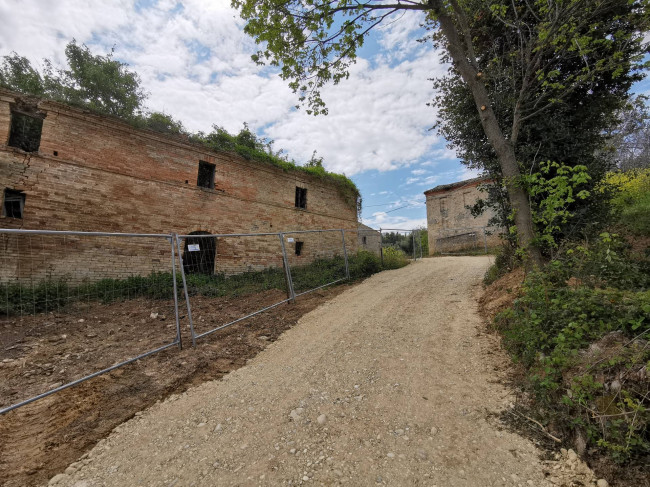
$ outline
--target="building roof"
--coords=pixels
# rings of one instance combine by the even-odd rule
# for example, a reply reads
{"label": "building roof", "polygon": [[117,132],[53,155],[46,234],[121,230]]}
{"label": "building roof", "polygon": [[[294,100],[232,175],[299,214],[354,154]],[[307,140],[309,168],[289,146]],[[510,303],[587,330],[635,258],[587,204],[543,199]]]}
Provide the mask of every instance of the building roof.
{"label": "building roof", "polygon": [[481,176],[466,180],[437,186],[424,192],[425,195],[450,191],[461,187],[477,185],[483,182],[488,182],[492,180],[487,176]]}
{"label": "building roof", "polygon": [[372,228],[364,224],[359,222],[358,225],[358,229],[360,230],[369,231],[373,231],[378,232],[378,230]]}

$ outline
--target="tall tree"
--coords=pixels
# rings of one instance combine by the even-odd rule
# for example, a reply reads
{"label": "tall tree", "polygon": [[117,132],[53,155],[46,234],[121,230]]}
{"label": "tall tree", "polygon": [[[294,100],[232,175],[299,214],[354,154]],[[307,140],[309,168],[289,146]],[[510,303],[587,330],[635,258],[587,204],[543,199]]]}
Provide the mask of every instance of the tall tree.
{"label": "tall tree", "polygon": [[26,58],[14,53],[4,56],[0,69],[0,85],[19,92],[45,97],[73,105],[84,107],[96,112],[129,120],[137,118],[142,114],[147,94],[140,85],[140,79],[137,73],[129,70],[127,65],[113,59],[114,50],[105,55],[94,55],[86,45],[79,45],[73,40],[66,47],[65,52],[67,63],[66,68],[55,68],[49,60],[45,59],[43,73],[39,73]]}
{"label": "tall tree", "polygon": [[[629,70],[613,64],[607,69],[603,69],[598,77],[565,93],[564,97],[521,123],[521,128],[512,143],[521,171],[527,174],[538,170],[543,161],[557,161],[569,166],[584,165],[588,167],[591,179],[584,189],[591,190],[596,186],[611,166],[611,159],[606,149],[608,142],[607,132],[619,123],[618,113],[627,103],[628,91],[634,81],[641,79],[642,73],[633,66]],[[481,128],[480,116],[476,113],[471,92],[456,70],[450,69],[449,75],[433,81],[438,93],[435,103],[439,108],[440,122],[437,129],[456,149],[461,160],[470,167],[480,169],[499,182],[502,178],[498,158],[486,137],[476,137]],[[500,126],[513,126],[514,118],[513,101],[515,92],[500,87],[512,85],[512,73],[521,71],[520,59],[515,55],[519,45],[519,39],[511,34],[508,24],[478,11],[473,26],[479,32],[489,30],[499,42],[492,42],[491,37],[476,43],[477,56],[484,67],[481,78],[494,88],[488,93]],[[561,236],[571,235],[594,223],[603,222],[608,206],[601,192],[592,191],[588,199],[575,201],[570,205],[572,217],[562,224]],[[612,46],[607,43],[594,43],[589,50],[583,50],[581,58],[565,59],[562,66],[562,76],[580,72],[584,67],[598,64],[600,60],[612,55]],[[600,20],[601,28],[611,30],[603,33],[603,37],[633,38],[639,26],[633,22],[608,22],[610,15],[621,13],[603,9],[599,14],[606,16]],[[507,223],[508,205],[500,201],[502,193],[497,188],[489,190],[489,204],[499,209],[500,224]],[[639,54],[641,44],[630,42],[620,45],[620,60],[632,59]],[[531,197],[534,207],[541,202]],[[545,64],[553,59],[544,59]],[[595,12],[591,19],[597,19]]]}
{"label": "tall tree", "polygon": [[[496,157],[514,215],[519,245],[527,251],[535,264],[541,261],[539,250],[532,246],[535,235],[528,196],[521,183],[521,172],[515,149],[520,134],[527,122],[583,88],[598,82],[604,75],[619,76],[634,69],[641,51],[642,34],[648,24],[647,0],[398,0],[394,2],[363,0],[352,2],[348,0],[232,0],[246,22],[245,30],[265,47],[254,56],[255,61],[281,66],[281,74],[314,114],[327,112],[319,90],[328,82],[337,83],[347,77],[358,50],[371,30],[407,11],[420,12],[423,21],[434,34],[430,37],[446,54],[459,78],[471,94],[482,130]],[[488,82],[484,73],[491,64],[497,64],[506,57],[513,68],[507,78]],[[493,93],[502,91],[508,92],[507,107],[511,114],[509,124],[497,116]],[[504,33],[513,41],[503,44],[511,47],[492,58],[484,56],[492,46],[500,46]],[[589,63],[588,56],[597,47],[610,55]]]}

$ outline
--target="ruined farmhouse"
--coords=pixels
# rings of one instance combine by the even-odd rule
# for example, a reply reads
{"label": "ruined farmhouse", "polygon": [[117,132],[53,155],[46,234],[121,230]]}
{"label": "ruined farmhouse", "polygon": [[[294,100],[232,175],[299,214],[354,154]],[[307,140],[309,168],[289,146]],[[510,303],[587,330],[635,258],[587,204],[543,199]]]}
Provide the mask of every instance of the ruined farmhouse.
{"label": "ruined farmhouse", "polygon": [[[0,190],[3,196],[0,228],[145,233],[212,234],[239,234],[322,229],[357,229],[356,201],[351,201],[334,182],[297,170],[285,170],[270,164],[245,159],[234,153],[218,153],[184,139],[134,127],[121,121],[55,102],[24,97],[10,91],[0,90]],[[278,236],[261,239],[216,239],[206,247],[212,255],[203,256],[204,272],[218,272],[228,265],[228,258],[235,259],[247,269],[259,269],[278,264],[280,257]],[[88,276],[112,264],[111,253],[127,252],[126,241],[111,249],[100,250],[77,242],[74,255],[51,248],[41,265],[44,274],[66,266],[66,259],[86,259]],[[287,240],[287,250],[294,262],[308,261],[327,248],[323,239],[342,239],[339,234],[298,234]],[[4,263],[6,273],[20,273],[20,263],[10,259]],[[352,232],[347,238],[348,251],[356,251],[358,234]],[[10,251],[12,235],[2,235],[6,256]],[[150,259],[139,272],[153,271]]]}
{"label": "ruined farmhouse", "polygon": [[481,198],[487,197],[478,189],[482,185],[492,184],[491,179],[484,177],[480,177],[438,186],[424,192],[426,199],[427,222],[429,249],[429,255],[442,252],[451,252],[459,250],[498,245],[500,229],[489,225],[489,221],[494,215],[492,211],[488,209],[477,217],[473,216],[468,207],[473,205]]}

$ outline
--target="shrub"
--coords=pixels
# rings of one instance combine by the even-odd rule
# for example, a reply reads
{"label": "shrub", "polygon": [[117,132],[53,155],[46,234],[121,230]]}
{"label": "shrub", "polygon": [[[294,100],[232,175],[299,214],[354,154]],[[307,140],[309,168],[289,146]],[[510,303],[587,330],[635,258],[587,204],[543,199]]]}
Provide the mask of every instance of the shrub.
{"label": "shrub", "polygon": [[591,448],[599,450],[619,462],[625,462],[650,453],[650,385],[647,378],[650,365],[650,302],[648,263],[631,260],[622,244],[610,234],[602,234],[600,241],[588,246],[576,246],[548,265],[544,271],[529,274],[524,285],[522,295],[511,308],[497,316],[495,321],[504,338],[504,346],[527,370],[526,382],[544,422],[552,422],[559,428],[568,431],[579,429],[585,432]]}
{"label": "shrub", "polygon": [[604,185],[612,190],[614,195],[612,202],[621,224],[632,232],[638,235],[650,235],[650,168],[619,172],[608,173]]}
{"label": "shrub", "polygon": [[489,285],[519,265],[520,263],[515,253],[514,248],[509,242],[504,242],[504,244],[497,249],[494,263],[489,267],[484,276],[483,281],[485,285]]}
{"label": "shrub", "polygon": [[388,247],[383,249],[383,269],[395,269],[403,267],[407,265],[409,261],[405,253],[400,249],[392,247]]}

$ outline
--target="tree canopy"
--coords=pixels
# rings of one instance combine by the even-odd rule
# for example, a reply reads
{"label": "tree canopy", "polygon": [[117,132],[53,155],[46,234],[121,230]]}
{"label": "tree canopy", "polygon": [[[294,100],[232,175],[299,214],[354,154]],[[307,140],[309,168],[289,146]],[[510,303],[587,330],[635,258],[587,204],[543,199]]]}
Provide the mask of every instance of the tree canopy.
{"label": "tree canopy", "polygon": [[459,94],[463,89],[473,103],[472,117],[481,130],[474,133],[490,146],[511,205],[520,246],[528,251],[533,261],[539,262],[539,251],[531,248],[535,235],[528,194],[523,186],[520,163],[516,149],[520,137],[531,121],[555,107],[569,106],[568,99],[592,93],[606,79],[624,79],[615,96],[626,97],[626,82],[642,67],[643,33],[648,25],[647,0],[454,0],[400,0],[396,1],[302,0],[232,0],[246,22],[245,30],[263,46],[253,59],[279,66],[282,74],[312,114],[328,113],[320,91],[327,82],[338,83],[349,76],[349,69],[371,30],[407,11],[420,12],[423,26],[429,31],[427,39],[442,50],[444,59],[453,63],[448,86]]}
{"label": "tree canopy", "polygon": [[79,45],[73,40],[66,47],[65,52],[67,63],[66,68],[55,68],[49,60],[44,60],[43,75],[34,69],[28,59],[15,53],[4,57],[0,70],[0,85],[20,92],[48,98],[72,105],[87,108],[95,112],[124,119],[132,119],[142,114],[147,95],[141,86],[141,81],[138,74],[128,69],[126,64],[113,59],[114,49],[106,55],[94,55],[86,45]]}

